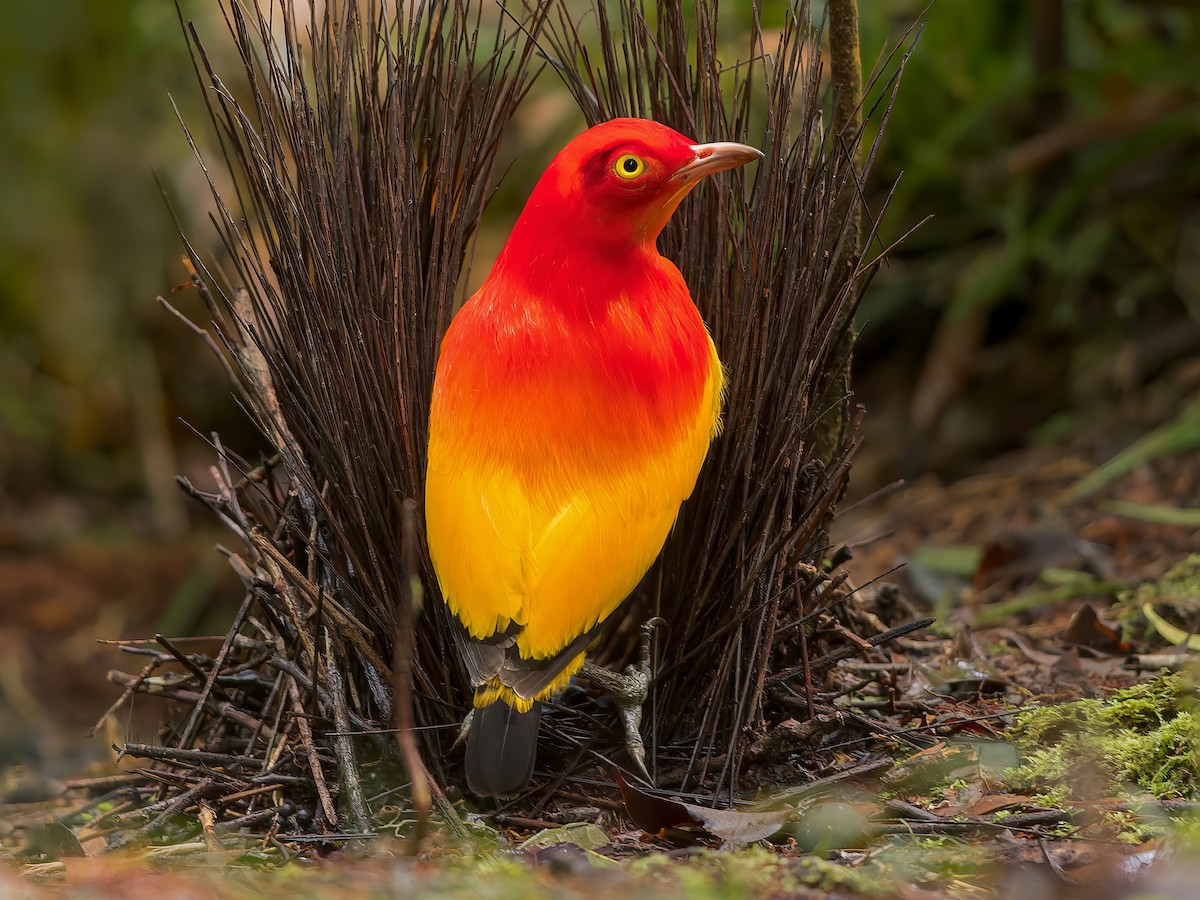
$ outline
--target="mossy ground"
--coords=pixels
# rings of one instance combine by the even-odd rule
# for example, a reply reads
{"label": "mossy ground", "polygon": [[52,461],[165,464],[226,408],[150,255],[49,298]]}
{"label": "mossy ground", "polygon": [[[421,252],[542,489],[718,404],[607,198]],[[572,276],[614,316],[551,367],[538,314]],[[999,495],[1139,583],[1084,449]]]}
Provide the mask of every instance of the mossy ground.
{"label": "mossy ground", "polygon": [[600,866],[578,854],[564,852],[538,863],[516,852],[490,855],[450,854],[416,860],[394,854],[389,847],[377,846],[369,857],[344,856],[312,862],[295,861],[265,869],[239,856],[209,853],[143,855],[119,854],[89,859],[71,859],[26,871],[24,880],[0,868],[0,896],[17,898],[49,896],[169,896],[239,900],[250,897],[295,900],[324,897],[466,897],[498,900],[521,898],[625,897],[748,898],[773,897],[891,897],[906,884],[954,884],[970,889],[989,872],[986,854],[964,842],[935,839],[894,838],[862,855],[858,865],[757,847],[736,851],[703,849],[681,853],[659,853],[631,861]]}
{"label": "mossy ground", "polygon": [[1019,715],[1009,736],[1023,756],[1023,764],[1007,773],[1008,785],[1015,790],[1067,788],[1071,793],[1114,797],[1130,794],[1132,785],[1157,800],[1200,799],[1200,724],[1194,679],[1189,674],[1171,673],[1117,692],[1108,700],[1088,699],[1027,711]]}

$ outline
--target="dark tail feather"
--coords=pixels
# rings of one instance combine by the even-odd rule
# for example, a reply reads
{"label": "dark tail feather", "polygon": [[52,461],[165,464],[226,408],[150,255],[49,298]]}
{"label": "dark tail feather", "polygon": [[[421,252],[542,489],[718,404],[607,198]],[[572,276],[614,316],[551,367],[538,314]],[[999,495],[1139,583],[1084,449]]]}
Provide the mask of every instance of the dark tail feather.
{"label": "dark tail feather", "polygon": [[465,764],[467,785],[472,793],[480,797],[512,795],[522,789],[531,778],[535,762],[540,714],[540,705],[536,703],[530,711],[521,713],[501,700],[476,709],[468,734]]}

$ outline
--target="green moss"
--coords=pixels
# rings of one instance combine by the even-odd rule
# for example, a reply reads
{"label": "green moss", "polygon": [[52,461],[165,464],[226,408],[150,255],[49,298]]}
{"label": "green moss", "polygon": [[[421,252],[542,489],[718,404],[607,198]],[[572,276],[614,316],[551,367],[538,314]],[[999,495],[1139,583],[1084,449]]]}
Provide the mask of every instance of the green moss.
{"label": "green moss", "polygon": [[1077,791],[1088,785],[1087,793],[1121,794],[1124,785],[1135,784],[1158,799],[1171,798],[1200,799],[1200,724],[1194,686],[1189,676],[1172,673],[1118,692],[1109,701],[1085,700],[1020,713],[1010,736],[1024,758],[1022,764],[1005,775],[1011,787],[1017,790],[1067,786]]}
{"label": "green moss", "polygon": [[1180,853],[1194,856],[1200,853],[1200,813],[1193,811],[1185,811],[1171,819],[1170,833]]}
{"label": "green moss", "polygon": [[809,888],[829,893],[849,890],[857,894],[892,896],[897,884],[891,872],[872,867],[859,870],[813,855],[798,858],[792,863],[798,880]]}
{"label": "green moss", "polygon": [[888,871],[894,883],[927,886],[954,884],[961,891],[968,885],[985,880],[995,866],[985,846],[977,842],[970,842],[948,837],[898,837],[893,838],[877,851],[872,861],[876,867]]}

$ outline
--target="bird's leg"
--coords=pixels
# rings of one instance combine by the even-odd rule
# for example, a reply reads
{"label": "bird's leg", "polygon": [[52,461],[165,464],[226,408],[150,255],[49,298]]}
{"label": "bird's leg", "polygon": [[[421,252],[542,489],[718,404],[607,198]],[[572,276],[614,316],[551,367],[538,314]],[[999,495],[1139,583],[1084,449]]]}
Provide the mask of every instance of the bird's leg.
{"label": "bird's leg", "polygon": [[475,709],[473,707],[466,715],[460,726],[457,736],[448,751],[453,751],[467,739],[475,713]]}
{"label": "bird's leg", "polygon": [[627,750],[639,774],[649,782],[650,778],[645,765],[645,747],[640,732],[643,705],[647,697],[651,676],[651,656],[653,635],[657,625],[664,623],[660,617],[654,617],[641,626],[641,645],[638,661],[627,666],[622,675],[585,660],[579,674],[590,680],[616,701],[625,732]]}

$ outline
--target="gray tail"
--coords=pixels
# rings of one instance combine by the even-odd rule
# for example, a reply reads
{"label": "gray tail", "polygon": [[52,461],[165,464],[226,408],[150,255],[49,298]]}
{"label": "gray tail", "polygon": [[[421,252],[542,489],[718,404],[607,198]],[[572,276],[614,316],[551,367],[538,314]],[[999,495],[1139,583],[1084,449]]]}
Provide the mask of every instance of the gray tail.
{"label": "gray tail", "polygon": [[476,709],[467,738],[465,768],[467,784],[473,794],[480,797],[512,795],[521,790],[531,778],[535,763],[540,715],[540,704],[536,703],[530,711],[522,713],[501,700]]}

